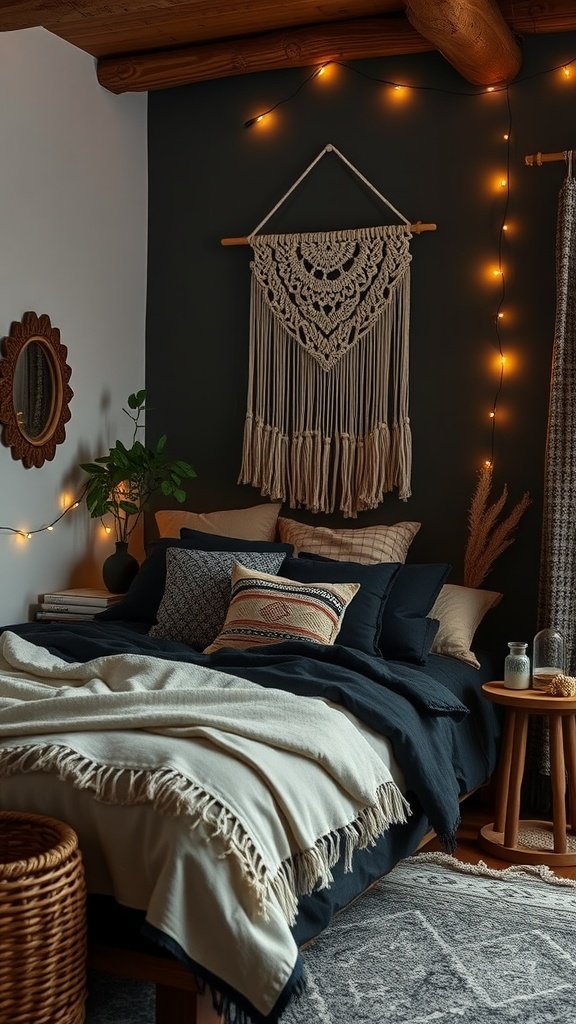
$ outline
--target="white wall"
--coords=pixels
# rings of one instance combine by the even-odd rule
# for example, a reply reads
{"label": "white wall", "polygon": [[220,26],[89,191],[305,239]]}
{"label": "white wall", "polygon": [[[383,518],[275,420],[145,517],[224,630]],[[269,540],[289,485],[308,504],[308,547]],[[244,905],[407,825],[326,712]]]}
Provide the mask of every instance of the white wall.
{"label": "white wall", "polygon": [[[9,333],[11,323],[28,310],[48,314],[67,348],[74,394],[65,442],[57,447],[55,459],[39,469],[26,469],[0,444],[0,525],[33,529],[56,518],[65,493],[79,494],[83,475],[77,464],[103,452],[117,436],[128,439],[130,424],[120,409],[128,394],[144,385],[147,214],[147,96],[139,95],[115,96],[98,86],[93,58],[41,29],[0,34],[0,337]],[[100,585],[99,566],[114,545],[82,507],[68,514],[57,528],[26,541],[0,530],[0,625],[27,620],[29,604],[43,591],[65,586]]]}

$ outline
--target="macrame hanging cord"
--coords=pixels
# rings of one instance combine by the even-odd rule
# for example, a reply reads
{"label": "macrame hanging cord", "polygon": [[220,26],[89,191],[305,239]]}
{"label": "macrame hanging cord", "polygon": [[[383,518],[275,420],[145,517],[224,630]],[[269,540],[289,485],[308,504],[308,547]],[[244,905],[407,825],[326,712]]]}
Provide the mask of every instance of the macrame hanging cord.
{"label": "macrame hanging cord", "polygon": [[402,500],[410,497],[411,439],[408,406],[410,252],[411,226],[401,214],[405,224],[319,233],[248,236],[253,249],[249,351],[249,381],[240,482],[256,486],[263,495],[317,512],[330,512],[338,507],[345,517],[355,517],[360,511],[376,507],[395,486]]}

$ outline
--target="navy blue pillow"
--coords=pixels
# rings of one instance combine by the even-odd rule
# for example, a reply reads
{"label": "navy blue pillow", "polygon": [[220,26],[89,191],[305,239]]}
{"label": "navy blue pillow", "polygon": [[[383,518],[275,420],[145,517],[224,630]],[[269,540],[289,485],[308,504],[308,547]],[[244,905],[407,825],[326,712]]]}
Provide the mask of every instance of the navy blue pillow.
{"label": "navy blue pillow", "polygon": [[278,552],[290,557],[293,553],[292,545],[259,541],[249,541],[209,534],[203,532],[183,529],[181,533],[186,533],[186,537],[179,540],[174,538],[162,538],[153,544],[124,598],[95,617],[100,620],[116,620],[154,624],[157,620],[157,612],[164,593],[166,577],[166,550],[171,547],[207,551]]}
{"label": "navy blue pillow", "polygon": [[400,563],[382,563],[366,565],[353,562],[336,561],[310,555],[304,557],[286,559],[279,572],[280,576],[303,583],[321,582],[326,583],[360,583],[360,589],[354,597],[346,610],[336,643],[379,657],[378,639],[381,631],[382,613],[396,574],[400,568]]}
{"label": "navy blue pillow", "polygon": [[445,563],[402,565],[396,575],[387,601],[383,611],[379,645],[382,655],[388,659],[408,661],[424,665],[439,627],[438,620],[429,618],[428,613],[432,607],[452,567]]}

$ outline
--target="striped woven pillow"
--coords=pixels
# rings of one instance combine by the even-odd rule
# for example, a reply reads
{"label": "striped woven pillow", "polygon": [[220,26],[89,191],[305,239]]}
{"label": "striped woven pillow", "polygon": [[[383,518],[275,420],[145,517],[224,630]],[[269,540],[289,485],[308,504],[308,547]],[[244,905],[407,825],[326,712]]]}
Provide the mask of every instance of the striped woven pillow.
{"label": "striped woven pillow", "polygon": [[306,640],[320,644],[333,644],[339,632],[346,608],[359,589],[359,584],[353,583],[340,584],[302,583],[249,569],[236,562],[232,571],[232,594],[225,622],[219,635],[203,652],[208,654],[225,647],[242,648],[273,644],[291,640]]}
{"label": "striped woven pillow", "polygon": [[353,561],[365,564],[388,562],[405,562],[409,546],[420,528],[421,522],[402,522],[391,526],[381,525],[361,528],[339,529],[307,525],[281,516],[278,520],[278,530],[282,542],[291,544],[295,550],[295,556],[301,550],[339,561]]}

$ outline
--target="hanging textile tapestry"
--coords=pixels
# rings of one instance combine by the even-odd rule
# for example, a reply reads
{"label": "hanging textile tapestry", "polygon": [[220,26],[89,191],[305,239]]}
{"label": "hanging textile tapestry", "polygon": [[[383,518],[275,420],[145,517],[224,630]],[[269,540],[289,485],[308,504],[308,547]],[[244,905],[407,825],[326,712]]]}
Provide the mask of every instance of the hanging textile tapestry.
{"label": "hanging textile tapestry", "polygon": [[355,517],[359,511],[376,507],[395,486],[403,500],[410,496],[411,439],[408,409],[410,238],[409,224],[321,233],[253,236],[248,240],[253,247],[248,396],[240,483],[252,484],[265,496],[316,512],[331,512],[338,506],[345,517]]}

